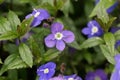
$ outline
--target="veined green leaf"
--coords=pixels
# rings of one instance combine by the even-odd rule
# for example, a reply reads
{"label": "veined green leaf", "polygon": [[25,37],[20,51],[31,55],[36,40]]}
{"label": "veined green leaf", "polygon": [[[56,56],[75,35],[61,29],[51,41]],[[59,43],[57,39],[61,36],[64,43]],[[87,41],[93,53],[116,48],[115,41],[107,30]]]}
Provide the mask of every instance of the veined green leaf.
{"label": "veined green leaf", "polygon": [[17,30],[18,34],[20,37],[24,35],[30,30],[30,26],[33,20],[33,17],[31,17],[31,18],[23,20],[23,22],[18,26]]}
{"label": "veined green leaf", "polygon": [[28,67],[21,59],[17,54],[13,54],[9,56],[8,56],[5,61],[0,71],[0,75],[1,75],[6,71],[10,69],[16,69]]}
{"label": "veined green leaf", "polygon": [[110,53],[109,49],[108,48],[106,45],[100,45],[100,47],[104,56],[107,58],[108,62],[113,63],[111,64],[115,64],[114,58]]}
{"label": "veined green leaf", "polygon": [[17,32],[11,31],[7,31],[9,32],[6,32],[0,35],[0,41],[3,40],[8,40],[17,38],[18,36]]}
{"label": "veined green leaf", "polygon": [[94,38],[90,38],[83,42],[80,46],[81,50],[83,48],[88,48],[96,46],[105,42],[100,38],[98,37],[92,37]]}
{"label": "veined green leaf", "polygon": [[76,49],[80,50],[81,48],[79,44],[75,41],[69,44],[68,45]]}
{"label": "veined green leaf", "polygon": [[7,21],[7,19],[3,17],[0,17],[0,34],[4,33],[8,31],[9,31],[13,30],[11,29],[9,21]]}
{"label": "veined green leaf", "polygon": [[120,40],[120,30],[119,30],[114,33],[116,40]]}
{"label": "veined green leaf", "polygon": [[90,15],[90,17],[92,17],[96,15],[97,15],[97,13],[100,7],[101,8],[103,6],[105,10],[107,9],[114,4],[116,0],[100,0],[100,1],[95,7]]}
{"label": "veined green leaf", "polygon": [[32,52],[31,52],[29,47],[27,45],[23,43],[21,43],[19,47],[19,50],[20,56],[25,63],[30,67],[32,67],[33,63],[33,57]]}
{"label": "veined green leaf", "polygon": [[107,46],[112,56],[116,55],[115,54],[115,38],[113,34],[111,33],[105,33],[104,35],[104,39]]}
{"label": "veined green leaf", "polygon": [[51,60],[57,57],[61,52],[55,49],[49,49],[44,55],[44,60],[47,61]]}
{"label": "veined green leaf", "polygon": [[7,18],[11,25],[12,30],[17,30],[17,26],[20,25],[20,21],[18,17],[13,11],[9,11]]}

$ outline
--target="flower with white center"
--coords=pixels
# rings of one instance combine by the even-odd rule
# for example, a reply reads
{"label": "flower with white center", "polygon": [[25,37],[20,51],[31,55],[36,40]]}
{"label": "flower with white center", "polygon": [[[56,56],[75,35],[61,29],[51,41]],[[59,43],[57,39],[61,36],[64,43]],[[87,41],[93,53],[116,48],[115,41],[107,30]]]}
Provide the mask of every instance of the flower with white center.
{"label": "flower with white center", "polygon": [[75,37],[73,32],[67,30],[63,30],[63,25],[61,23],[55,22],[51,25],[51,31],[52,33],[48,35],[45,39],[45,44],[46,46],[51,48],[55,46],[56,44],[56,48],[60,51],[63,51],[65,47],[65,43],[70,43],[74,41]]}
{"label": "flower with white center", "polygon": [[82,31],[83,34],[88,36],[88,38],[97,36],[101,36],[103,34],[103,30],[100,26],[98,22],[94,20],[93,20],[89,22],[88,21],[87,27],[83,28]]}
{"label": "flower with white center", "polygon": [[98,28],[95,26],[93,26],[92,29],[92,35],[93,35],[98,32]]}
{"label": "flower with white center", "polygon": [[72,78],[68,78],[68,80],[75,80]]}
{"label": "flower with white center", "polygon": [[34,16],[34,18],[31,24],[31,26],[35,27],[41,24],[42,21],[49,18],[50,16],[50,15],[47,10],[43,9],[34,9],[32,13],[27,15],[25,18],[27,19],[33,16]]}
{"label": "flower with white center", "polygon": [[86,76],[85,75],[85,80],[108,80],[107,75],[104,71],[105,70],[99,69],[97,69],[97,70],[93,72],[93,71],[88,72]]}
{"label": "flower with white center", "polygon": [[53,76],[55,72],[56,64],[52,62],[49,62],[41,66],[37,69],[37,73],[39,77],[39,80],[48,80]]}

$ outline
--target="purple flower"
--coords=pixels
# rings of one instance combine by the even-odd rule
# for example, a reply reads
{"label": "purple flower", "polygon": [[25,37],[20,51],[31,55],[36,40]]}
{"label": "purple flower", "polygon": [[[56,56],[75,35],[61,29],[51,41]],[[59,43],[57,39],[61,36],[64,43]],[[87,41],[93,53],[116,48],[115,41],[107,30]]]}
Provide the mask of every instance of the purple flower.
{"label": "purple flower", "polygon": [[[106,10],[109,15],[111,12],[113,12],[113,11],[118,5],[118,1],[115,2],[115,3]],[[95,2],[96,4],[101,0],[96,0]]]}
{"label": "purple flower", "polygon": [[63,76],[61,75],[48,79],[51,80],[64,80]]}
{"label": "purple flower", "polygon": [[85,78],[85,80],[108,80],[107,77],[106,73],[101,69],[99,69],[94,72],[88,72]]}
{"label": "purple flower", "polygon": [[94,20],[93,20],[89,22],[88,23],[87,25],[88,27],[82,29],[82,32],[83,34],[88,36],[88,38],[97,36],[101,36],[103,33],[103,31],[98,22]]}
{"label": "purple flower", "polygon": [[27,15],[25,18],[27,19],[33,16],[34,16],[33,23],[32,21],[31,26],[35,27],[39,25],[40,23],[41,25],[41,23],[44,19],[48,19],[50,16],[47,10],[43,9],[36,9],[38,10],[34,9],[32,13]]}
{"label": "purple flower", "polygon": [[111,80],[120,80],[120,54],[117,54],[115,57],[115,62],[116,62],[114,71],[111,76]]}
{"label": "purple flower", "polygon": [[115,46],[116,50],[120,45],[120,40],[118,40],[117,42],[116,40]]}
{"label": "purple flower", "polygon": [[64,80],[81,80],[83,79],[75,74],[68,76],[64,76]]}
{"label": "purple flower", "polygon": [[70,43],[74,41],[75,37],[73,33],[73,32],[67,30],[63,30],[63,26],[64,27],[61,23],[56,22],[52,24],[51,27],[51,34],[48,35],[45,39],[45,43],[47,47],[51,48],[55,46],[56,46],[56,47],[59,51],[63,51],[65,47],[65,43]]}
{"label": "purple flower", "polygon": [[56,64],[52,62],[49,62],[41,66],[37,69],[37,73],[40,78],[38,79],[41,80],[47,80],[51,78],[54,74],[55,72]]}
{"label": "purple flower", "polygon": [[120,30],[120,27],[111,27],[110,30],[110,32],[114,33],[119,30]]}

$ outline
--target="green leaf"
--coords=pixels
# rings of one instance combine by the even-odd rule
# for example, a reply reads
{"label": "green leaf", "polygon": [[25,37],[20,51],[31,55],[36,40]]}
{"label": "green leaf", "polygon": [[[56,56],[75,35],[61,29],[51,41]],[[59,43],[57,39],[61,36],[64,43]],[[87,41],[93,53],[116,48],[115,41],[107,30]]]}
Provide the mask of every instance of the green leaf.
{"label": "green leaf", "polygon": [[75,41],[69,44],[68,45],[76,49],[80,50],[81,48],[79,44]]}
{"label": "green leaf", "polygon": [[4,64],[3,63],[1,59],[0,57],[0,64]]}
{"label": "green leaf", "polygon": [[114,33],[116,40],[120,40],[120,30],[119,30]]}
{"label": "green leaf", "polygon": [[11,29],[9,21],[7,21],[7,19],[3,17],[0,17],[0,34],[5,33],[7,31],[11,31],[13,29]]}
{"label": "green leaf", "polygon": [[103,7],[105,6],[100,6],[97,11],[97,17],[102,20],[103,23],[107,23],[109,21],[109,17],[107,13],[105,8]]}
{"label": "green leaf", "polygon": [[55,49],[49,49],[44,55],[44,59],[45,61],[49,61],[57,57],[61,52]]}
{"label": "green leaf", "polygon": [[35,40],[31,35],[28,41],[29,45],[29,46],[33,54],[35,59],[34,58],[34,62],[38,64],[39,62],[40,64],[41,58],[41,52],[38,42],[37,44],[37,40],[36,42]]}
{"label": "green leaf", "polygon": [[10,53],[11,54],[19,53],[18,52],[18,46],[15,44],[10,43],[8,44],[3,45],[4,50]]}
{"label": "green leaf", "polygon": [[[99,8],[102,8],[102,7],[106,10],[115,3],[116,0],[100,0],[100,1],[95,7],[90,15],[90,17],[92,17],[96,15],[97,15],[98,11],[99,13]],[[101,10],[102,10],[103,9],[101,9]],[[103,13],[103,15],[104,15],[104,14]]]}
{"label": "green leaf", "polygon": [[18,34],[20,37],[24,35],[30,30],[30,26],[33,20],[33,17],[31,17],[31,18],[23,20],[23,22],[19,25],[21,26],[18,26],[17,30]]}
{"label": "green leaf", "polygon": [[17,30],[17,26],[20,25],[20,21],[18,17],[13,11],[9,11],[7,18],[9,21],[11,25],[12,30]]}
{"label": "green leaf", "polygon": [[28,67],[21,59],[17,54],[11,54],[13,55],[8,56],[5,61],[0,71],[0,76],[6,71],[10,69],[16,69]]}
{"label": "green leaf", "polygon": [[5,0],[0,0],[0,4],[2,4],[4,1]]}
{"label": "green leaf", "polygon": [[81,49],[84,48],[88,48],[96,46],[105,42],[100,38],[98,37],[92,37],[94,38],[90,38],[85,41],[80,45]]}
{"label": "green leaf", "polygon": [[100,45],[100,47],[104,56],[107,58],[108,62],[113,63],[111,64],[115,64],[114,58],[115,57],[111,55],[109,50],[107,46],[105,45]]}
{"label": "green leaf", "polygon": [[30,49],[26,44],[22,43],[19,45],[19,50],[20,56],[25,63],[30,67],[32,67],[33,63],[33,56],[31,51],[30,50]]}
{"label": "green leaf", "polygon": [[18,36],[17,32],[11,31],[7,31],[9,32],[6,32],[0,35],[0,41],[3,40],[8,40],[17,38]]}
{"label": "green leaf", "polygon": [[109,50],[109,51],[113,57],[115,54],[115,38],[113,34],[111,33],[105,33],[104,35],[104,39],[107,46]]}

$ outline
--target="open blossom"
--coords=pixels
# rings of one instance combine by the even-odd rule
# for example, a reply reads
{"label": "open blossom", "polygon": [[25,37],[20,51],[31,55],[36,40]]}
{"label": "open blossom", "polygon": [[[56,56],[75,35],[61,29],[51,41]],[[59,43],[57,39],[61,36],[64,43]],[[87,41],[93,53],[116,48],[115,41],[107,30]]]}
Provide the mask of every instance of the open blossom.
{"label": "open blossom", "polygon": [[64,80],[64,79],[62,75],[57,75],[59,76],[56,76],[52,78],[48,79],[51,80]]}
{"label": "open blossom", "polygon": [[55,72],[56,64],[52,62],[49,62],[41,66],[37,69],[37,73],[39,77],[39,80],[48,80],[53,76]]}
{"label": "open blossom", "polygon": [[35,27],[41,24],[42,21],[49,18],[50,16],[50,15],[47,10],[43,9],[34,9],[32,13],[28,14],[25,18],[27,19],[33,16],[34,18],[32,24],[31,22],[31,26]]}
{"label": "open blossom", "polygon": [[94,72],[88,72],[85,78],[85,80],[108,80],[107,77],[106,73],[101,69],[99,69]]}
{"label": "open blossom", "polygon": [[103,31],[98,22],[94,20],[93,20],[89,22],[88,21],[87,27],[83,28],[82,31],[83,34],[88,36],[88,38],[97,36],[101,36],[103,33]]}
{"label": "open blossom", "polygon": [[67,76],[64,76],[64,80],[81,80],[83,79],[75,74]]}
{"label": "open blossom", "polygon": [[120,80],[120,54],[117,54],[115,57],[115,62],[116,62],[115,66],[114,71],[111,76],[111,79],[109,80]]}
{"label": "open blossom", "polygon": [[51,34],[48,35],[45,39],[45,43],[47,47],[51,48],[55,46],[56,46],[56,47],[59,51],[63,51],[65,47],[65,43],[70,43],[74,41],[75,37],[73,32],[67,30],[63,30],[64,26],[60,23],[58,22],[54,22],[51,26]]}
{"label": "open blossom", "polygon": [[[116,2],[106,10],[109,15],[111,12],[113,12],[113,11],[118,5],[118,1],[116,0]],[[96,0],[95,2],[96,4],[101,0]]]}

